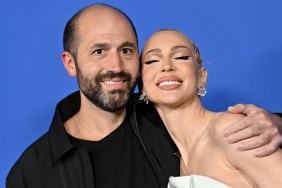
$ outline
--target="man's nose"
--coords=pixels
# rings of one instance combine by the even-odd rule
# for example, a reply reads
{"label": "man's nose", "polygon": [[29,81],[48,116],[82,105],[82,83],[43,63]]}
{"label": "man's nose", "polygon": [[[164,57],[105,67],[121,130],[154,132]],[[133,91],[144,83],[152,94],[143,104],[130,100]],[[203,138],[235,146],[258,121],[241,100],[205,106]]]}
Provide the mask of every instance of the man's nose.
{"label": "man's nose", "polygon": [[119,53],[115,52],[110,56],[109,61],[110,61],[109,66],[108,68],[107,66],[107,71],[109,71],[113,72],[118,73],[122,72],[124,68],[123,65],[123,61]]}

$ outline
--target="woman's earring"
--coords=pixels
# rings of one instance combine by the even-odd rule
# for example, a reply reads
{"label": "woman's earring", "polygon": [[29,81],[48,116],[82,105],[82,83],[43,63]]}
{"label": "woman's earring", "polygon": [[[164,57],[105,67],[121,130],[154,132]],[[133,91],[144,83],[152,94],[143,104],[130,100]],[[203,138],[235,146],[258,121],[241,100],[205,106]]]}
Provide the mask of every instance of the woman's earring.
{"label": "woman's earring", "polygon": [[143,100],[147,105],[149,101],[145,93],[143,93],[139,96],[139,100]]}
{"label": "woman's earring", "polygon": [[205,96],[207,92],[206,88],[204,87],[206,86],[199,86],[199,88],[197,90],[197,95],[200,96]]}

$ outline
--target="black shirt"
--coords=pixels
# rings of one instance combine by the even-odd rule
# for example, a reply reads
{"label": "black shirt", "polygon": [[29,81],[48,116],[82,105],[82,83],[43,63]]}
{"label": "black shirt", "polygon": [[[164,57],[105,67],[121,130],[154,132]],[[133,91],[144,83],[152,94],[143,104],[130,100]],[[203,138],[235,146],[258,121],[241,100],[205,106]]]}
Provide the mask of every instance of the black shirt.
{"label": "black shirt", "polygon": [[[133,98],[132,103],[128,103],[126,120],[120,127],[105,138],[105,140],[116,134],[107,144],[103,144],[101,152],[95,160],[95,169],[92,168],[91,160],[87,146],[78,147],[71,143],[64,126],[65,122],[79,111],[80,107],[80,92],[78,91],[58,102],[51,125],[48,131],[26,149],[11,169],[6,179],[6,188],[95,188],[96,183],[99,187],[132,188],[166,188],[170,176],[175,176],[179,175],[179,160],[174,154],[177,148],[169,135],[153,105],[140,103],[134,104],[139,101],[137,96]],[[94,175],[100,172],[99,177]],[[101,166],[96,169],[97,164]]]}
{"label": "black shirt", "polygon": [[[91,141],[78,139],[73,137],[69,135],[71,142],[78,147],[86,147],[89,153],[94,175],[95,188],[112,188],[114,184],[116,188],[117,187],[132,187],[137,188],[154,187],[158,187],[157,178],[151,178],[155,176],[154,171],[149,163],[139,162],[137,161],[149,161],[146,155],[140,146],[137,139],[133,134],[132,126],[131,126],[128,118],[126,117],[125,121],[115,130],[111,133],[99,141]],[[156,181],[151,181],[153,179]]]}

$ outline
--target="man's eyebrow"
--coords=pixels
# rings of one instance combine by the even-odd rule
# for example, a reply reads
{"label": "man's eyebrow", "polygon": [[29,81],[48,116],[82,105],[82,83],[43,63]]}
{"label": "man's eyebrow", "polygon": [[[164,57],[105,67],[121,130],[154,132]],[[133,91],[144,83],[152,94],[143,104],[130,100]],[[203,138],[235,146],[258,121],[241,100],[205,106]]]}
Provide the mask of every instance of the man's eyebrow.
{"label": "man's eyebrow", "polygon": [[100,42],[102,43],[96,43],[91,46],[90,49],[97,48],[109,48],[110,46],[110,44],[105,42]]}
{"label": "man's eyebrow", "polygon": [[[96,43],[92,45],[91,45],[89,49],[105,48],[110,48],[111,45],[109,43],[105,42],[98,42],[100,43]],[[128,47],[136,47],[136,43],[135,45],[133,42],[126,41],[124,42],[119,46],[123,47],[127,46]]]}
{"label": "man's eyebrow", "polygon": [[127,41],[123,42],[121,46],[135,47],[136,45],[132,42]]}

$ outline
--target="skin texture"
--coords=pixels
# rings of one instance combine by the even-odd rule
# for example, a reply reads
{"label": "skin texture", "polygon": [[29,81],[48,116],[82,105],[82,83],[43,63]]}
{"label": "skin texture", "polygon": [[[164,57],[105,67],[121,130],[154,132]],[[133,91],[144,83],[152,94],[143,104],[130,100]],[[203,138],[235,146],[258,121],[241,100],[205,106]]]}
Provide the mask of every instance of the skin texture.
{"label": "skin texture", "polygon": [[[99,140],[103,138],[118,127],[125,118],[125,106],[129,96],[135,85],[139,67],[137,40],[134,31],[126,17],[114,9],[103,5],[95,5],[85,10],[80,16],[77,21],[77,34],[79,38],[75,56],[69,52],[63,52],[62,57],[64,65],[70,76],[77,76],[81,92],[81,110],[64,124],[68,133],[80,139],[93,140]],[[95,89],[100,93],[95,97]]]}
{"label": "skin texture", "polygon": [[282,183],[280,176],[282,172],[282,152],[280,149],[271,155],[263,158],[255,158],[252,151],[246,151],[242,152],[237,149],[238,144],[229,145],[226,141],[223,133],[227,126],[243,119],[243,115],[234,114],[223,112],[217,113],[206,110],[202,105],[200,98],[196,94],[197,87],[206,83],[207,79],[207,72],[198,63],[193,46],[189,38],[180,32],[172,30],[164,30],[154,34],[145,44],[142,55],[142,67],[143,91],[155,106],[172,138],[179,148],[181,155],[181,175],[190,175],[195,174],[208,176],[234,187],[280,187]]}

